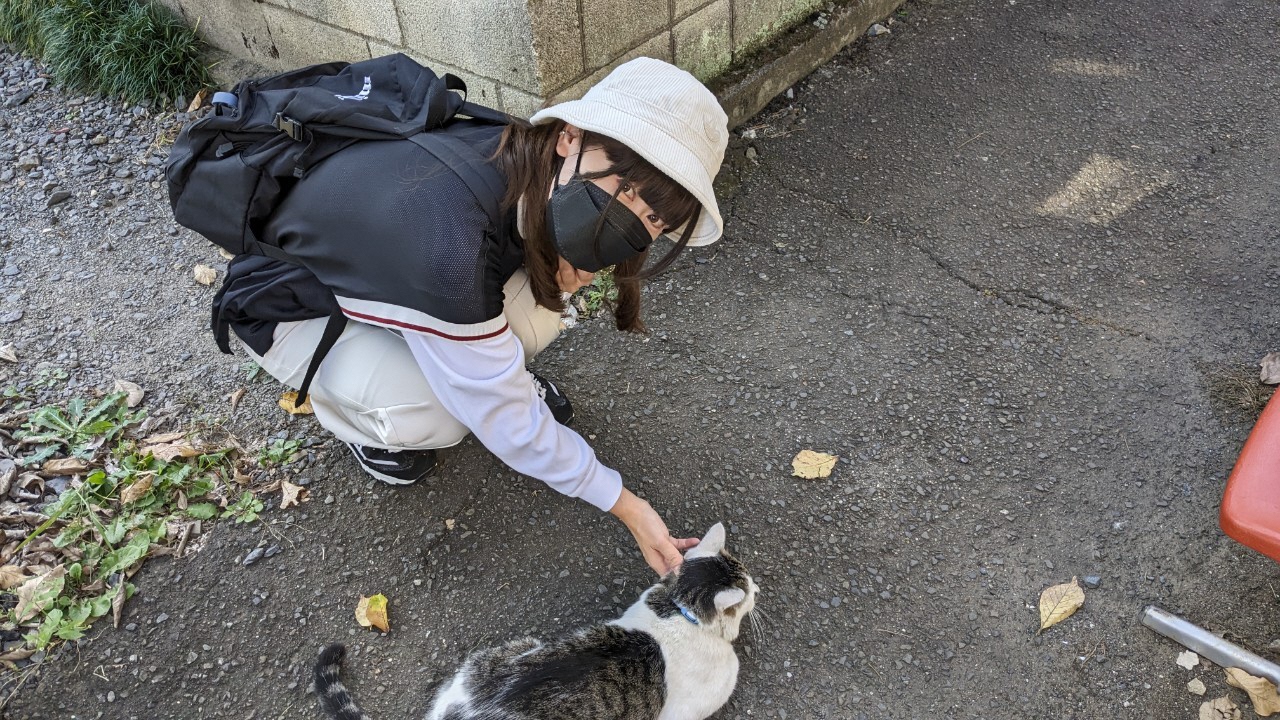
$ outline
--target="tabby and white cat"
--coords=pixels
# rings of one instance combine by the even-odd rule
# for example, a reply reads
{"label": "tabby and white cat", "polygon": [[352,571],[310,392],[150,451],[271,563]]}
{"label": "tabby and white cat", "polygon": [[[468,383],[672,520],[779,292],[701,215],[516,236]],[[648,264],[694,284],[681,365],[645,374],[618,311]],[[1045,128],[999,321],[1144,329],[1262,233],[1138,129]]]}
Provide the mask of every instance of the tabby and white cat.
{"label": "tabby and white cat", "polygon": [[[704,720],[726,703],[736,684],[739,663],[732,645],[746,616],[753,610],[758,587],[740,562],[724,551],[725,530],[718,522],[695,547],[687,552],[682,566],[653,585],[617,620],[547,643],[530,637],[471,654],[456,674],[438,689],[428,720]],[[342,645],[330,645],[321,650],[314,672],[314,688],[326,713],[337,720],[367,720],[338,677],[345,650]]]}

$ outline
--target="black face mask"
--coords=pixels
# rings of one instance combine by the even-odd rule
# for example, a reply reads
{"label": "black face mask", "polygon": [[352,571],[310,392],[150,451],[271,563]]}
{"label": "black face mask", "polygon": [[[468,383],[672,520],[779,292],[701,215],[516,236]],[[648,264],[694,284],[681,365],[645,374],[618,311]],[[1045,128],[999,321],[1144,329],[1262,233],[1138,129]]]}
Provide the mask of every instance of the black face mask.
{"label": "black face mask", "polygon": [[593,273],[633,257],[647,248],[653,239],[642,221],[622,203],[618,202],[606,191],[580,174],[581,153],[579,153],[575,171],[567,184],[554,186],[548,206],[547,229],[560,255],[577,269]]}

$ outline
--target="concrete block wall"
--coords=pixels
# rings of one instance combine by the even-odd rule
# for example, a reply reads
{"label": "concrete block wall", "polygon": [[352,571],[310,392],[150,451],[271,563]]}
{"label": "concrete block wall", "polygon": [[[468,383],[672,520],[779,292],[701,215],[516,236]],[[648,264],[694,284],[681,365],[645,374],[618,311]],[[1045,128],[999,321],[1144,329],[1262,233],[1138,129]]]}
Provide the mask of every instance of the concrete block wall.
{"label": "concrete block wall", "polygon": [[[393,52],[403,52],[440,72],[452,72],[467,82],[471,99],[526,117],[546,103],[577,97],[619,63],[642,55],[675,63],[707,82],[824,6],[824,0],[159,0],[180,12],[215,47],[270,72],[331,60],[354,61]],[[229,63],[220,75],[228,82],[243,66]]]}

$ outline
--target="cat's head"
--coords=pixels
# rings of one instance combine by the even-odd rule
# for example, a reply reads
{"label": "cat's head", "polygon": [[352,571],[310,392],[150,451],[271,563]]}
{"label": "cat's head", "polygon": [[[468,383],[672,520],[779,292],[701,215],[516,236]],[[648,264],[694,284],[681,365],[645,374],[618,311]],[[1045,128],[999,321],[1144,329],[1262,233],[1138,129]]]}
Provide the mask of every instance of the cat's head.
{"label": "cat's head", "polygon": [[664,577],[648,596],[647,604],[660,617],[671,617],[710,629],[731,641],[739,635],[741,621],[753,610],[758,587],[743,564],[725,550],[725,528],[718,522],[707,532],[698,545],[686,552],[683,564],[676,570]]}

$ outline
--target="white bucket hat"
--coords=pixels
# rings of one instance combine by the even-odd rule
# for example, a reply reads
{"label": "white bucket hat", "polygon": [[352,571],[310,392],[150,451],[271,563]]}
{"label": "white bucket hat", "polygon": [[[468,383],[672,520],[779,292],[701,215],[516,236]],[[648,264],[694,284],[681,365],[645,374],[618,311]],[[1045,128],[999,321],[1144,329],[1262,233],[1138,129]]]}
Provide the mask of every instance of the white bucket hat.
{"label": "white bucket hat", "polygon": [[[727,116],[712,93],[689,73],[661,60],[641,57],[620,65],[587,91],[582,99],[561,103],[537,112],[530,120],[536,125],[556,118],[589,132],[600,133],[625,144],[658,169],[689,191],[703,207],[688,245],[701,246],[715,242],[723,233],[723,223],[713,191],[713,180],[722,163],[728,139]],[[671,231],[670,235],[678,236],[681,231]]]}

